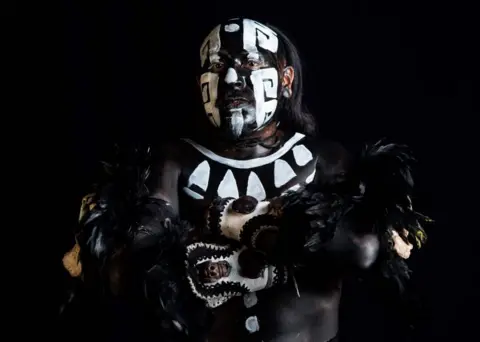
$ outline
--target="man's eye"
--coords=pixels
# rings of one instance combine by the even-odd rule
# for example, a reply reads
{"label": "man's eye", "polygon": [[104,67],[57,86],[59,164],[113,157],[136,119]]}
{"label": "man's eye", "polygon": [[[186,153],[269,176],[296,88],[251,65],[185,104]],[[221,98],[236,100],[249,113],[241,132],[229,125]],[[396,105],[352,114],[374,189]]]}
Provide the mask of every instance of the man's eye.
{"label": "man's eye", "polygon": [[220,62],[216,62],[211,64],[211,69],[216,70],[222,69],[224,65],[224,64]]}
{"label": "man's eye", "polygon": [[249,60],[248,62],[247,60],[247,66],[250,67],[256,67],[260,66],[261,63],[258,61],[253,60]]}

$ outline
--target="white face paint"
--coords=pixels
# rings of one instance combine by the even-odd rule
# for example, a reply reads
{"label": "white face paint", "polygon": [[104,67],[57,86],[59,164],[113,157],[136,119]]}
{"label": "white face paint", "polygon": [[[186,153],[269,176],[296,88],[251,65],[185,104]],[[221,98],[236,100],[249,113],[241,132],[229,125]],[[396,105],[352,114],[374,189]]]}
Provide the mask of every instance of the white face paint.
{"label": "white face paint", "polygon": [[241,27],[237,24],[230,24],[225,26],[225,31],[228,32],[237,32],[240,28]]}
{"label": "white face paint", "polygon": [[[253,85],[256,102],[256,117],[257,127],[260,127],[270,119],[275,111],[277,104],[278,72],[275,68],[266,68],[266,69],[253,70],[250,77]],[[273,98],[271,99],[266,101],[266,98]]]}
{"label": "white face paint", "polygon": [[225,81],[227,84],[231,84],[236,82],[238,79],[238,75],[234,68],[228,68],[227,73],[225,76]]}
{"label": "white face paint", "polygon": [[218,57],[218,53],[221,47],[220,34],[220,25],[219,25],[213,29],[203,42],[200,50],[201,64],[202,68],[204,65],[208,58],[211,64],[213,62],[212,58],[216,56]]}
{"label": "white face paint", "polygon": [[[272,67],[254,70],[245,70],[249,76],[239,76],[234,67],[230,66],[225,70],[219,73],[211,72],[206,72],[201,75],[200,82],[205,110],[211,122],[217,127],[224,125],[217,103],[219,81],[221,76],[226,84],[234,84],[240,77],[249,78],[253,86],[253,91],[255,99],[255,117],[256,127],[259,128],[266,124],[272,117],[277,107],[278,85],[279,78],[278,70]],[[241,37],[240,48],[243,44],[243,52],[247,52],[247,58],[258,60],[261,54],[260,48],[276,54],[278,49],[278,38],[276,33],[269,28],[255,21],[247,19],[241,21],[233,22],[215,27],[203,42],[200,52],[201,66],[205,68],[220,61],[219,53],[222,47],[221,37],[225,38],[232,34],[234,38]],[[241,29],[241,35],[238,34]]]}
{"label": "white face paint", "polygon": [[[219,127],[221,123],[219,112],[216,106],[218,83],[219,74],[208,72],[201,75],[200,82],[204,107],[208,117],[214,126]],[[220,25],[213,29],[203,42],[200,51],[201,64],[202,68],[206,64],[207,60],[211,63],[218,62],[219,57],[218,54],[221,46],[220,35]]]}
{"label": "white face paint", "polygon": [[258,52],[257,46],[269,51],[273,53],[276,53],[278,49],[278,39],[277,35],[274,31],[267,27],[255,21],[248,19],[243,19],[243,44],[245,51],[250,52]]}
{"label": "white face paint", "polygon": [[221,121],[220,117],[219,110],[216,106],[217,95],[218,87],[218,83],[219,75],[211,72],[208,72],[201,75],[200,79],[200,83],[202,88],[202,95],[204,107],[206,112],[209,119],[215,127],[219,127],[221,125]]}

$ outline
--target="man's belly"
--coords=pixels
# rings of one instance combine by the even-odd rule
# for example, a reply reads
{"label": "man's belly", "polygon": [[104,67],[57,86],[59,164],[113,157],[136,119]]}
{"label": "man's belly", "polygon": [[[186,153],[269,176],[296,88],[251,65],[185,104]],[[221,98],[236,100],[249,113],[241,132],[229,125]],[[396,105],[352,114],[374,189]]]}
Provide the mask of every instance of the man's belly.
{"label": "man's belly", "polygon": [[[322,293],[300,293],[300,298],[292,287],[284,289],[272,289],[258,292],[258,304],[250,308],[245,307],[243,298],[236,298],[215,310],[215,322],[208,338],[208,342],[241,341],[288,342],[292,341],[317,342],[329,341],[336,336],[338,328],[338,310],[340,295],[340,290]],[[254,316],[258,331],[252,333],[248,331],[248,326]]]}

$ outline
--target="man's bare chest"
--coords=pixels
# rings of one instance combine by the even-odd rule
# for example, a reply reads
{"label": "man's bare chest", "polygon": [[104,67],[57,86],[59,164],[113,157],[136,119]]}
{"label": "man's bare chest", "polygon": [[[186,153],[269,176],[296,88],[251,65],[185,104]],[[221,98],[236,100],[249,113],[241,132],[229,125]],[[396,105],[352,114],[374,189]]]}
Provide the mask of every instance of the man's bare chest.
{"label": "man's bare chest", "polygon": [[340,294],[339,290],[309,292],[302,292],[299,297],[295,289],[287,284],[284,287],[262,291],[251,295],[255,297],[256,305],[250,307],[245,297],[233,300],[215,310],[215,322],[209,335],[209,341],[327,341],[336,336],[338,329],[338,313]]}

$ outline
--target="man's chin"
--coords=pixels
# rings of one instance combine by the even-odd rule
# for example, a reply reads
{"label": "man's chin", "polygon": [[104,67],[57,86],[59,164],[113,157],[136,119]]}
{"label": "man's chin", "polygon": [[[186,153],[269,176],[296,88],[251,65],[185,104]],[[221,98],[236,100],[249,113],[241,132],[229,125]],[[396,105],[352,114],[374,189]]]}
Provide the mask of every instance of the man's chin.
{"label": "man's chin", "polygon": [[235,140],[241,137],[245,125],[245,121],[244,116],[241,109],[231,109],[228,113],[224,118],[222,126],[224,126],[225,131],[229,139]]}
{"label": "man's chin", "polygon": [[224,108],[220,111],[222,119],[222,126],[221,124],[222,135],[226,138],[230,140],[237,140],[242,138],[246,136],[252,127],[251,127],[255,122],[255,108],[250,105],[242,106],[228,108]]}
{"label": "man's chin", "polygon": [[235,130],[230,127],[224,126],[220,131],[220,136],[225,140],[235,142],[246,138],[253,133],[253,130],[248,127],[244,126],[242,130],[241,131]]}

